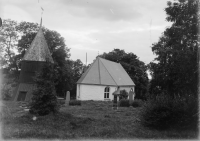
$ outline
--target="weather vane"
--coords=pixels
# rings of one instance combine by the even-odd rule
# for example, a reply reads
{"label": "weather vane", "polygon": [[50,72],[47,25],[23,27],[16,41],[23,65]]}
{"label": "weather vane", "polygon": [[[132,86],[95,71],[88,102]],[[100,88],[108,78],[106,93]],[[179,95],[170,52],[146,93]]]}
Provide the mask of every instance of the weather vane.
{"label": "weather vane", "polygon": [[[42,17],[44,9],[43,9],[41,5],[40,4],[41,11],[42,9],[41,13],[41,17]],[[41,2],[38,0],[38,4]]]}

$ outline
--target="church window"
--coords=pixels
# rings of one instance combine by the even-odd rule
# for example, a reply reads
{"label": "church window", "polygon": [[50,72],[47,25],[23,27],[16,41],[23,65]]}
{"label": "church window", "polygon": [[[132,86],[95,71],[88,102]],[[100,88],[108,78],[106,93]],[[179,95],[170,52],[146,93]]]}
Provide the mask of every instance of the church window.
{"label": "church window", "polygon": [[109,98],[109,94],[110,88],[107,86],[104,90],[104,97],[105,99]]}

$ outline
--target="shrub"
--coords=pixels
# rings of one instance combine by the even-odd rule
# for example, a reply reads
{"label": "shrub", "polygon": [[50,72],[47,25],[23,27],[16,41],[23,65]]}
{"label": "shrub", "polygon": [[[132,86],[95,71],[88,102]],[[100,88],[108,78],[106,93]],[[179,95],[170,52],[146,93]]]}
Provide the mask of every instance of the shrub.
{"label": "shrub", "polygon": [[130,100],[125,99],[121,99],[119,103],[119,106],[122,107],[129,107],[130,106],[129,101]]}
{"label": "shrub", "polygon": [[142,123],[146,126],[158,129],[162,129],[173,128],[179,129],[188,128],[197,129],[198,117],[198,101],[192,96],[191,95],[182,97],[177,97],[173,98],[166,95],[161,94],[161,95],[147,101],[145,105],[143,107],[142,118]]}
{"label": "shrub", "polygon": [[143,105],[143,101],[140,99],[136,99],[132,102],[131,106],[136,107],[141,107]]}
{"label": "shrub", "polygon": [[5,100],[10,100],[12,95],[12,93],[11,89],[12,89],[10,85],[8,84],[6,84],[2,86],[1,91],[2,99]]}
{"label": "shrub", "polygon": [[30,106],[30,113],[32,114],[36,114],[42,116],[46,115],[52,112],[54,113],[54,114],[58,112],[59,108],[60,108],[57,100],[55,88],[54,81],[55,77],[53,66],[51,63],[47,62],[43,68],[43,69],[40,73],[39,72],[35,78],[36,85],[36,89],[33,91],[33,95],[32,100]]}
{"label": "shrub", "polygon": [[65,99],[57,99],[59,105],[64,105],[65,103]]}
{"label": "shrub", "polygon": [[75,105],[81,106],[81,101],[79,100],[70,100],[69,103],[70,106],[77,106]]}
{"label": "shrub", "polygon": [[120,93],[119,97],[120,101],[122,99],[127,99],[128,97],[128,92],[125,90],[121,90]]}

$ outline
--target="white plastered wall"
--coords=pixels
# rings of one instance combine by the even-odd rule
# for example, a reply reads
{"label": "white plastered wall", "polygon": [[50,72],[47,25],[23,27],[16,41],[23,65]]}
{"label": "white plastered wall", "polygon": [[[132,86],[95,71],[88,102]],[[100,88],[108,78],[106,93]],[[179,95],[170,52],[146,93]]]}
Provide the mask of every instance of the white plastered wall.
{"label": "white plastered wall", "polygon": [[[97,85],[91,85],[77,84],[77,95],[76,95],[78,100],[105,100],[104,97],[104,91],[105,87],[106,87],[108,86]],[[110,87],[109,98],[111,100],[113,100],[113,96],[112,93],[118,88],[115,86],[109,86]]]}
{"label": "white plastered wall", "polygon": [[[103,101],[107,99],[104,99],[104,93],[105,87],[106,87],[108,86],[99,85],[89,85],[81,84],[77,84],[77,91],[76,98],[79,100],[101,100]],[[117,86],[109,86],[110,87],[109,98],[110,100],[114,100],[112,99],[114,98],[112,94],[113,94],[113,92],[117,90]],[[133,88],[133,92],[134,91],[134,87],[125,87],[120,87],[120,90],[124,90],[124,89],[128,92],[129,92],[131,88]]]}

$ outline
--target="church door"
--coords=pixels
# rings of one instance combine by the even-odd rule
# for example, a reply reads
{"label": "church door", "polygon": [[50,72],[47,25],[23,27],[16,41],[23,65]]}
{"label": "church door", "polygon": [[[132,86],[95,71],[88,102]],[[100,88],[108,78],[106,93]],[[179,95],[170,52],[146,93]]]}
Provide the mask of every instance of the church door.
{"label": "church door", "polygon": [[20,91],[18,96],[17,101],[25,101],[26,96],[27,92],[25,91]]}

